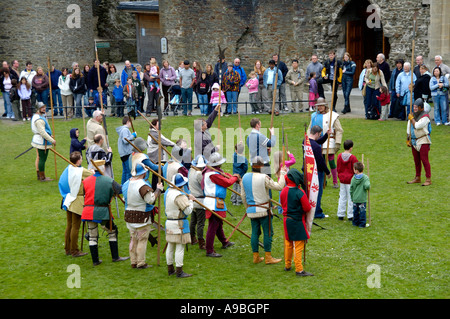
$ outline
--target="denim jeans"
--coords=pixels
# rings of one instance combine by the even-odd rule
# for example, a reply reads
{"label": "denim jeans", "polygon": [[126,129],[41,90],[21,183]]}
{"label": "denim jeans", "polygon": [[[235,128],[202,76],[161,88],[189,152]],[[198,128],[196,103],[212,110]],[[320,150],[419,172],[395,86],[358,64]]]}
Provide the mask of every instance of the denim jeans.
{"label": "denim jeans", "polygon": [[325,172],[318,172],[318,176],[319,190],[318,194],[317,201],[314,218],[324,218],[325,216],[321,207],[321,200],[323,192],[323,187],[325,175]]}
{"label": "denim jeans", "polygon": [[36,98],[38,102],[42,102],[43,103],[47,106],[46,110],[47,112],[50,108],[50,106],[48,102],[49,96],[49,89],[47,89],[41,92],[36,91]]}
{"label": "denim jeans", "polygon": [[14,114],[12,110],[12,104],[10,100],[10,92],[5,92],[7,91],[3,92],[2,93],[4,101],[5,112],[8,118],[10,118],[14,116]]}
{"label": "denim jeans", "polygon": [[[188,110],[190,113],[192,110],[192,105],[193,89],[191,88],[181,88],[181,94],[183,106],[183,115],[187,115]],[[183,104],[186,103],[188,104]]]}
{"label": "denim jeans", "polygon": [[436,124],[442,124],[447,122],[447,109],[446,102],[447,100],[445,95],[441,94],[432,97],[434,105],[434,119]]}
{"label": "denim jeans", "polygon": [[206,115],[208,110],[208,95],[206,94],[198,94],[198,101],[200,109],[202,115]]}
{"label": "denim jeans", "polygon": [[370,111],[373,112],[380,114],[380,106],[379,102],[376,97],[380,94],[379,90],[377,90],[373,89],[368,86],[367,85],[366,91],[366,95],[364,100],[365,110],[365,116],[367,120],[369,110]]}
{"label": "denim jeans", "polygon": [[238,96],[238,92],[236,91],[228,91],[226,92],[227,106],[227,113],[231,114],[232,113],[237,113],[237,104],[236,104]]}
{"label": "denim jeans", "polygon": [[57,115],[58,113],[58,107],[60,115],[63,115],[63,105],[60,89],[52,89],[52,97],[53,105],[54,115]]}
{"label": "denim jeans", "polygon": [[353,219],[352,224],[355,226],[362,227],[366,227],[366,203],[353,203]]}
{"label": "denim jeans", "polygon": [[73,95],[74,99],[74,103],[76,108],[76,117],[82,117],[82,100],[84,96],[84,94],[78,93],[74,93]]}
{"label": "denim jeans", "polygon": [[349,76],[344,74],[342,78],[342,89],[345,102],[344,103],[344,108],[348,108],[350,105],[350,94],[352,89],[353,83],[353,76]]}

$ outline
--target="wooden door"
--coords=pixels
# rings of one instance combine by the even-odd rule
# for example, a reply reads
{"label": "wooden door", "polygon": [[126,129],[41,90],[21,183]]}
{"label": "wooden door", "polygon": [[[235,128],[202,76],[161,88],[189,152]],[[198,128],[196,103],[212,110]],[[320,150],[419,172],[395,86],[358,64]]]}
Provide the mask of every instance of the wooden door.
{"label": "wooden door", "polygon": [[160,35],[161,34],[159,20],[159,15],[155,14],[138,14],[137,17],[138,22],[137,25],[137,37],[138,41],[137,46],[138,56],[138,60],[140,64],[144,65],[150,61],[150,57],[155,57],[160,67],[162,61]]}
{"label": "wooden door", "polygon": [[359,76],[364,67],[363,66],[365,60],[365,56],[363,39],[363,35],[364,25],[363,20],[357,20],[355,21],[347,21],[346,30],[346,51],[350,53],[352,59],[356,64],[356,71],[354,77],[353,87],[357,87],[358,85]]}

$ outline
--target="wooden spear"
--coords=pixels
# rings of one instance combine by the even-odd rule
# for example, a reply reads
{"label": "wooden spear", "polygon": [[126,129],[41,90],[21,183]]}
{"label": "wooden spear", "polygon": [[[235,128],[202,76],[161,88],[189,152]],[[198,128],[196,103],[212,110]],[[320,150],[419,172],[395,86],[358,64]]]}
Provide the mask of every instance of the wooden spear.
{"label": "wooden spear", "polygon": [[[48,55],[47,60],[48,67],[49,89],[50,90],[49,93],[51,110],[52,122],[52,131],[53,137],[55,140],[55,132],[53,106],[52,92],[51,75],[50,61],[50,57]],[[54,155],[55,176],[55,179],[59,178],[58,177],[56,159],[56,155]],[[53,148],[56,148],[56,145],[53,145]]]}
{"label": "wooden spear", "polygon": [[[157,239],[158,237],[157,252],[157,264],[159,267],[160,263],[160,250],[161,234],[160,229],[161,229],[160,225],[161,213],[160,196],[158,196],[158,222]],[[158,123],[158,144],[162,146],[161,137],[161,126],[162,114],[161,109],[158,105],[157,107]],[[161,160],[162,156],[161,147],[159,147],[158,150],[158,183],[161,183]]]}
{"label": "wooden spear", "polygon": [[[330,114],[328,128],[332,129],[331,128],[332,122],[332,116],[334,101],[335,96],[334,96],[336,81],[337,76],[338,78],[338,71],[339,73],[337,59],[335,56],[335,69],[333,78],[332,93],[331,106],[329,107],[330,111]],[[331,135],[327,137],[327,142],[326,161],[326,165],[328,165],[329,159],[329,147],[331,136]],[[326,186],[326,178],[325,176],[323,184],[323,188],[327,187]]]}
{"label": "wooden spear", "polygon": [[270,127],[273,128],[274,114],[276,99],[277,88],[278,74],[278,66],[280,59],[281,43],[279,46],[277,57],[278,55],[278,59],[275,64],[275,79],[273,85],[272,83],[273,93],[272,107],[271,114],[271,123]]}

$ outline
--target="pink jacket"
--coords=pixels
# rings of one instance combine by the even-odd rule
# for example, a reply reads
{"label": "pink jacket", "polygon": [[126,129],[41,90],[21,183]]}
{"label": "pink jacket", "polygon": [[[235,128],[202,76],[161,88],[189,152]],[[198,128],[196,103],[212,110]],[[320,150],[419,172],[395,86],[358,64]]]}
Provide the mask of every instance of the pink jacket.
{"label": "pink jacket", "polygon": [[248,88],[248,90],[249,94],[258,92],[259,80],[256,78],[254,78],[247,81],[246,85]]}
{"label": "pink jacket", "polygon": [[[218,104],[219,102],[219,91],[215,91],[213,90],[211,94],[210,104]],[[223,91],[221,91],[221,103],[227,103],[225,96]]]}

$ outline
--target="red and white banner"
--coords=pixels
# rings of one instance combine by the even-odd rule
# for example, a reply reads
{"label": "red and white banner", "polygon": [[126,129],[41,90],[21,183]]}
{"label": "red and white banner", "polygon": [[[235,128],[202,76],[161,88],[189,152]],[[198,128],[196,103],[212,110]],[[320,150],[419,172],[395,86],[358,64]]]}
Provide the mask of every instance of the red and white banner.
{"label": "red and white banner", "polygon": [[[305,164],[305,171],[307,183],[307,189],[306,193],[308,197],[310,204],[312,208],[312,216],[314,216],[315,211],[317,203],[317,199],[319,191],[319,184],[317,167],[313,151],[310,142],[309,138],[305,132],[305,139],[304,152],[305,160],[304,158]],[[313,218],[311,218],[311,227],[312,225]]]}

